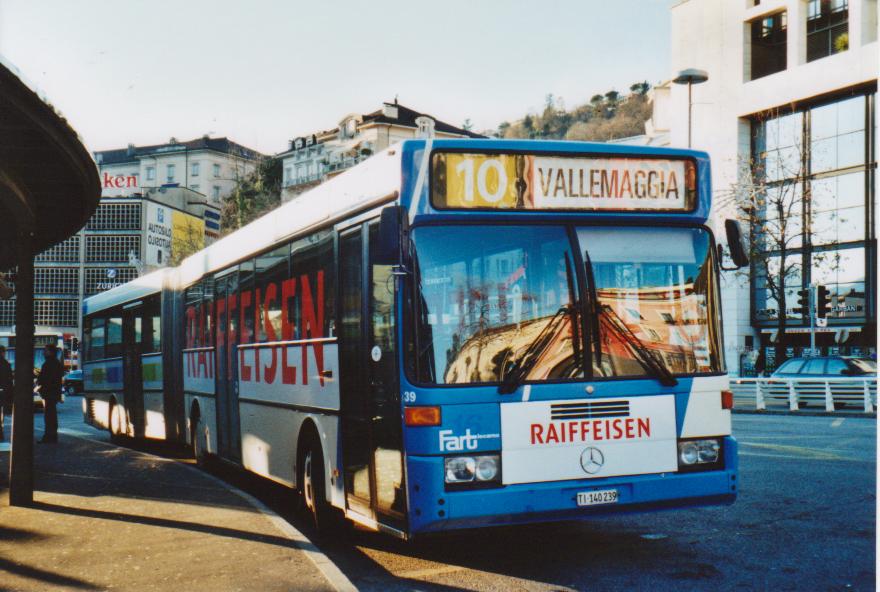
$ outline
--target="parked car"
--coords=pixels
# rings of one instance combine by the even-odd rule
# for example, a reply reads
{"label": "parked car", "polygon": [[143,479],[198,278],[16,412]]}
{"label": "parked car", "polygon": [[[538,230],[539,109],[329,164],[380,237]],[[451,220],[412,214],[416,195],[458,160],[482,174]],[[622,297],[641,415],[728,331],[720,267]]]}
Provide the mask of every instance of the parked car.
{"label": "parked car", "polygon": [[796,358],[789,359],[773,372],[772,377],[777,378],[807,379],[812,378],[837,378],[851,376],[876,376],[877,370],[876,361],[868,358],[844,356],[826,356],[824,357]]}
{"label": "parked car", "polygon": [[[789,359],[773,372],[767,386],[769,396],[777,400],[788,399],[789,381],[796,380],[795,389],[797,394],[799,407],[804,407],[809,404],[821,406],[825,398],[825,379],[833,378],[862,377],[876,377],[877,373],[876,361],[869,358],[846,356],[822,356],[816,357]],[[862,396],[862,387],[857,384],[838,383],[831,383],[835,409],[840,409],[849,404],[856,405]]]}
{"label": "parked car", "polygon": [[83,391],[83,375],[82,370],[73,370],[65,375],[62,380],[62,390],[67,396],[71,396],[81,394]]}

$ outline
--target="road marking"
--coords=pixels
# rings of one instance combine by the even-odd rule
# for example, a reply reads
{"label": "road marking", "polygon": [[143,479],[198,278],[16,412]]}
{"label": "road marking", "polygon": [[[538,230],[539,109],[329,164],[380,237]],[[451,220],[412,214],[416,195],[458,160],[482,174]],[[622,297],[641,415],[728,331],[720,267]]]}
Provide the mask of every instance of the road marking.
{"label": "road marking", "polygon": [[843,422],[845,418],[838,418],[833,421],[832,420],[831,426],[832,428],[836,428],[840,426]]}
{"label": "road marking", "polygon": [[740,442],[741,445],[783,453],[784,456],[807,458],[819,460],[845,460],[843,457],[821,450],[805,447],[776,444]]}
{"label": "road marking", "polygon": [[421,569],[394,573],[393,575],[398,578],[415,579],[422,579],[466,570],[468,568],[457,566],[444,566],[442,567]]}

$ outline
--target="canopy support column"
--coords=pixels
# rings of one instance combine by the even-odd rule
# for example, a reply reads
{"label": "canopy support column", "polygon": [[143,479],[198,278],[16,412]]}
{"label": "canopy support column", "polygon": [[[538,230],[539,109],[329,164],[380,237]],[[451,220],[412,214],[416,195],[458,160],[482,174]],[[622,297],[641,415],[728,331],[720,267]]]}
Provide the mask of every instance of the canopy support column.
{"label": "canopy support column", "polygon": [[17,219],[19,229],[16,248],[17,276],[15,281],[16,291],[15,315],[16,319],[16,359],[13,409],[12,442],[10,464],[10,482],[9,503],[13,506],[25,506],[33,504],[34,480],[34,418],[33,385],[34,331],[35,333],[33,288],[34,282],[33,224]]}

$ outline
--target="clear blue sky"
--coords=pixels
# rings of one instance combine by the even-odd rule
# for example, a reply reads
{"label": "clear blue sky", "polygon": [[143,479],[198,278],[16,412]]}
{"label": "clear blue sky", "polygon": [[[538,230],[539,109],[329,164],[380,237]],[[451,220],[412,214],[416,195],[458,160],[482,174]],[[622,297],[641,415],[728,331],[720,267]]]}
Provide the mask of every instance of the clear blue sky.
{"label": "clear blue sky", "polygon": [[397,94],[401,103],[458,126],[468,117],[478,131],[541,109],[547,93],[563,97],[569,108],[610,89],[626,92],[630,84],[644,79],[653,83],[669,77],[669,0],[530,0],[356,1],[50,0],[0,0],[0,52],[66,116],[91,150],[164,142],[172,135],[184,140],[207,133],[226,136],[265,153],[280,152],[291,137],[334,126],[347,113],[374,111]]}

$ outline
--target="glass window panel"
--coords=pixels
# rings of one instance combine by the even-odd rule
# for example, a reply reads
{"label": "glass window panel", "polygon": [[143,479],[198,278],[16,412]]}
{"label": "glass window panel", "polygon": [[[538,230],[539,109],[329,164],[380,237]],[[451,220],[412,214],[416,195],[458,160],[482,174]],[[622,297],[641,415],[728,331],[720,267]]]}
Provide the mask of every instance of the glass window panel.
{"label": "glass window panel", "polygon": [[856,131],[864,130],[865,126],[865,96],[859,96],[836,103],[838,110],[838,115],[837,119],[838,127],[837,133],[840,134]]}
{"label": "glass window panel", "polygon": [[833,137],[838,134],[838,123],[837,121],[838,103],[832,103],[811,109],[811,117],[810,124],[812,140],[816,140]]}
{"label": "glass window panel", "polygon": [[837,207],[841,208],[861,206],[865,205],[865,172],[858,172],[834,177],[837,181]]}
{"label": "glass window panel", "polygon": [[813,213],[834,210],[836,206],[838,187],[838,177],[829,177],[827,178],[813,180],[810,185],[811,189],[811,206]]}
{"label": "glass window panel", "polygon": [[865,211],[864,207],[855,207],[842,209],[837,211],[837,242],[851,242],[865,239]]}
{"label": "glass window panel", "polygon": [[865,278],[865,248],[852,248],[844,249],[814,252],[812,256],[812,282],[825,285],[864,282]]}
{"label": "glass window panel", "polygon": [[832,244],[837,242],[837,214],[836,210],[832,210],[821,212],[814,212],[812,218],[811,240],[814,245],[819,245]]}
{"label": "glass window panel", "polygon": [[829,171],[837,168],[837,138],[833,137],[811,142],[811,161],[810,172],[815,173]]}
{"label": "glass window panel", "polygon": [[866,146],[865,135],[863,131],[858,131],[845,134],[838,137],[837,154],[837,168],[842,168],[864,164],[866,159]]}

